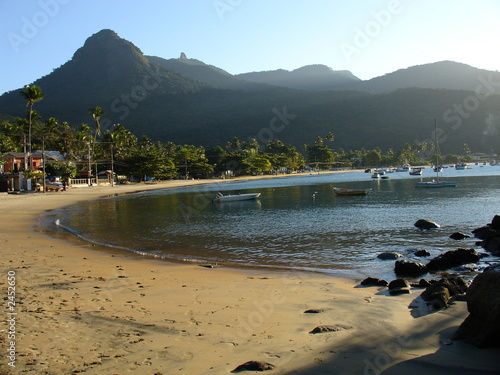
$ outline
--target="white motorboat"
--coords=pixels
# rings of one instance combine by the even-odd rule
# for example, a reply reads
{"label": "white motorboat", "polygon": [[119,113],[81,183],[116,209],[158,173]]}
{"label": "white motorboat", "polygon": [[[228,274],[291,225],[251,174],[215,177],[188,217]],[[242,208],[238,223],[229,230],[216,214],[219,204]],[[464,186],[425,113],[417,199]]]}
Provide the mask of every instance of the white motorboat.
{"label": "white motorboat", "polygon": [[250,200],[258,198],[261,194],[262,193],[253,193],[237,194],[233,195],[227,194],[229,195],[224,195],[220,192],[216,194],[216,195],[212,200],[212,202],[224,202],[239,201]]}
{"label": "white motorboat", "polygon": [[409,172],[410,175],[422,175],[422,169],[420,168],[412,168]]}
{"label": "white motorboat", "polygon": [[408,172],[410,171],[410,167],[409,164],[405,164],[405,165],[401,167],[397,167],[396,170],[396,172]]}

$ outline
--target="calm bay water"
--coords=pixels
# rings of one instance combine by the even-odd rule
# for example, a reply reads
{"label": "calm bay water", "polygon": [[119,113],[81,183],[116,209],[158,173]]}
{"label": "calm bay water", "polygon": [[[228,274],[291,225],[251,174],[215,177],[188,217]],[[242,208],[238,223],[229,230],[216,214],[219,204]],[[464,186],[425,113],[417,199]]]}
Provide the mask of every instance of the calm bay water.
{"label": "calm bay water", "polygon": [[[473,238],[457,242],[447,237],[455,231],[468,233],[473,229],[490,222],[495,214],[500,214],[500,166],[476,166],[472,169],[460,171],[445,169],[444,177],[458,183],[458,188],[428,189],[415,188],[415,182],[435,177],[431,169],[425,169],[423,177],[412,177],[405,173],[392,173],[389,180],[371,180],[370,174],[359,172],[288,177],[240,182],[228,182],[178,189],[167,189],[113,197],[78,204],[50,213],[49,220],[60,219],[61,224],[88,241],[169,259],[314,270],[335,274],[359,277],[369,276],[393,278],[393,261],[382,261],[375,258],[382,251],[396,251],[403,254],[406,258],[426,262],[411,255],[411,249],[426,248],[433,257],[445,251],[462,247],[478,249]],[[261,192],[261,198],[255,201],[210,203],[216,191],[227,193],[242,192]],[[335,196],[332,186],[373,189],[367,196]],[[421,217],[441,223],[441,228],[433,231],[420,231],[412,225]],[[488,256],[480,266],[499,259]]]}

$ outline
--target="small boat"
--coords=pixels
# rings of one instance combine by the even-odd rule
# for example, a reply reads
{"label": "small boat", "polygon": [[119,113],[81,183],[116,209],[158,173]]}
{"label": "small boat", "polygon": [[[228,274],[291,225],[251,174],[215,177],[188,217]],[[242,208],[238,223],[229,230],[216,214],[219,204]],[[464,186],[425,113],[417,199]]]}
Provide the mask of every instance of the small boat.
{"label": "small boat", "polygon": [[469,168],[467,164],[463,163],[462,163],[455,165],[455,169],[458,170],[464,170]]}
{"label": "small boat", "polygon": [[410,176],[411,175],[422,175],[422,169],[420,168],[414,168],[409,171]]}
{"label": "small boat", "polygon": [[367,195],[370,190],[371,189],[354,189],[340,188],[334,187],[333,189],[335,193],[335,194],[340,195],[348,196],[363,195]]}
{"label": "small boat", "polygon": [[409,172],[410,168],[411,167],[407,164],[405,164],[405,165],[401,167],[397,167],[396,170],[396,172]]}
{"label": "small boat", "polygon": [[389,179],[390,177],[391,176],[383,175],[379,178],[384,179]]}
{"label": "small boat", "polygon": [[224,202],[237,201],[250,200],[258,198],[261,194],[262,193],[250,193],[242,194],[228,195],[224,195],[220,192],[216,194],[216,195],[212,200],[212,202]]}
{"label": "small boat", "polygon": [[378,179],[380,176],[381,175],[377,172],[376,172],[372,174],[371,177],[372,178],[374,179]]}
{"label": "small boat", "polygon": [[433,188],[452,187],[456,187],[458,183],[446,181],[438,181],[432,180],[434,181],[425,181],[417,182],[415,186],[418,187]]}
{"label": "small boat", "polygon": [[414,187],[432,188],[455,187],[457,186],[457,183],[448,181],[440,181],[439,177],[439,173],[443,171],[443,167],[439,165],[439,154],[440,156],[439,145],[437,135],[437,122],[435,119],[435,149],[437,150],[436,155],[436,162],[434,170],[436,173],[436,180],[426,181],[421,181],[416,183]]}

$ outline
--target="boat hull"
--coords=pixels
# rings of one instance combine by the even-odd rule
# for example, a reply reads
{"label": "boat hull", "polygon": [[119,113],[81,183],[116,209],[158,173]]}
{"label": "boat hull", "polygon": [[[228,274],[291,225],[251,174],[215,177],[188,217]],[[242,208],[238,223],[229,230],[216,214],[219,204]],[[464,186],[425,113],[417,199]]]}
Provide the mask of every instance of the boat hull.
{"label": "boat hull", "polygon": [[333,188],[334,192],[338,195],[351,196],[362,195],[367,195],[369,190],[365,189],[351,189],[337,188]]}
{"label": "boat hull", "polygon": [[452,187],[456,187],[457,183],[445,181],[430,181],[426,182],[419,182],[415,185],[416,187],[431,188],[435,188]]}
{"label": "boat hull", "polygon": [[211,201],[214,202],[230,202],[237,201],[252,200],[257,198],[262,194],[260,193],[250,193],[246,194],[229,195],[221,196],[217,196]]}

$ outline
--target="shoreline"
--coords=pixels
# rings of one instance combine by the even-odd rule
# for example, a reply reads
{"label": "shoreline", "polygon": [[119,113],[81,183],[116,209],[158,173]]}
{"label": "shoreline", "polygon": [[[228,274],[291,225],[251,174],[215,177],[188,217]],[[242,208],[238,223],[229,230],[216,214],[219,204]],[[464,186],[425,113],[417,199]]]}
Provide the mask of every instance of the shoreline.
{"label": "shoreline", "polygon": [[[361,288],[351,279],[302,271],[298,272],[272,269],[248,269],[229,267],[204,268],[196,264],[182,264],[156,260],[121,252],[96,251],[95,247],[52,237],[35,229],[36,221],[46,212],[81,201],[117,194],[235,180],[195,180],[109,187],[75,188],[62,193],[28,194],[0,197],[3,228],[0,238],[4,273],[0,280],[3,297],[7,295],[7,272],[15,272],[16,330],[14,367],[8,365],[8,359],[2,354],[0,361],[0,373],[47,374],[65,374],[81,372],[87,374],[228,374],[242,363],[252,360],[269,362],[276,366],[271,374],[391,373],[393,364],[400,363],[406,373],[419,374],[422,366],[433,364],[429,374],[456,374],[458,364],[471,371],[499,370],[495,360],[498,350],[480,350],[460,342],[449,343],[449,338],[467,315],[465,302],[457,302],[449,309],[416,319],[411,316],[408,306],[419,293],[393,297],[375,287]],[[309,334],[318,325],[337,325],[344,329],[337,332]],[[3,350],[9,342],[5,332],[0,332]],[[304,314],[307,309],[320,309],[320,314]]]}

